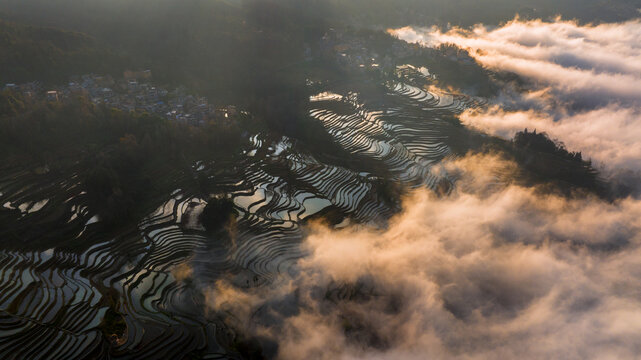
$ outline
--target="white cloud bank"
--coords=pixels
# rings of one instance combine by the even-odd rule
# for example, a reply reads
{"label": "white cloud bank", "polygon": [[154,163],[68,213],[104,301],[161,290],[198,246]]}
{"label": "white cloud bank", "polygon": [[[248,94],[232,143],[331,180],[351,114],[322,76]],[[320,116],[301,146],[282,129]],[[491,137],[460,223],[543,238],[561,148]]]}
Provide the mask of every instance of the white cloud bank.
{"label": "white cloud bank", "polygon": [[[446,198],[437,198],[423,190],[405,200],[405,211],[394,219],[388,229],[381,231],[353,228],[337,232],[317,225],[304,243],[311,254],[298,262],[299,274],[279,286],[250,293],[219,283],[211,292],[215,310],[230,310],[243,320],[247,332],[278,342],[279,359],[634,359],[641,351],[641,262],[641,202],[629,198],[610,204],[591,197],[568,199],[509,184],[510,170],[517,166],[491,156],[471,156],[446,165],[460,169],[464,175],[456,193]],[[503,186],[487,186],[499,179]]]}
{"label": "white cloud bank", "polygon": [[468,111],[462,114],[460,118],[464,124],[488,133],[510,139],[517,131],[521,131],[526,128],[548,133],[550,137],[561,140],[568,149],[583,151],[584,158],[591,158],[595,166],[616,169],[641,169],[641,113],[637,110],[610,105],[602,108],[565,116],[560,121],[556,121],[552,115],[535,111],[519,111],[507,112],[496,106],[484,111]]}
{"label": "white cloud bank", "polygon": [[418,42],[428,46],[450,43],[469,50],[471,55],[480,63],[491,68],[513,72],[552,87],[560,93],[575,97],[588,97],[595,101],[625,101],[638,102],[641,98],[641,21],[637,20],[624,23],[605,24],[594,26],[588,25],[582,26],[572,21],[544,22],[540,20],[522,21],[516,19],[499,28],[492,29],[479,25],[470,31],[457,28],[444,33],[437,29],[403,28],[392,31],[397,37],[410,42]]}
{"label": "white cloud bank", "polygon": [[401,39],[430,46],[451,43],[468,50],[477,61],[488,68],[513,72],[533,81],[534,87],[531,92],[522,95],[521,103],[538,103],[544,106],[531,106],[524,111],[509,111],[501,108],[503,98],[494,99],[497,106],[485,111],[470,111],[462,115],[463,122],[493,134],[509,137],[525,128],[548,132],[551,136],[564,142],[570,150],[578,151],[611,169],[641,170],[641,20],[619,23],[595,25],[580,25],[572,21],[543,22],[539,20],[523,21],[516,19],[500,27],[491,29],[480,25],[469,31],[459,29],[443,32],[438,29],[403,28],[391,31]]}

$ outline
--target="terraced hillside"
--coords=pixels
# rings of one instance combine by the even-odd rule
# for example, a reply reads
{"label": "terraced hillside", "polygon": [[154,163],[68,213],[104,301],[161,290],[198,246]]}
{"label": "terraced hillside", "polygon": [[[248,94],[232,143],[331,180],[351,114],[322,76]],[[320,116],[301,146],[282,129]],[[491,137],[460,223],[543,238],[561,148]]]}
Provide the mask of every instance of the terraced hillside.
{"label": "terraced hillside", "polygon": [[[171,175],[175,190],[157,201],[157,210],[140,220],[135,227],[109,235],[100,229],[101,219],[92,210],[76,180],[77,174],[72,167],[65,173],[50,173],[47,169],[1,168],[0,186],[1,222],[16,225],[0,230],[0,359],[44,358],[49,359],[102,358],[240,358],[239,337],[225,320],[226,314],[211,313],[207,306],[207,290],[218,278],[231,278],[238,287],[266,287],[278,277],[295,272],[295,263],[303,254],[300,245],[306,221],[331,213],[340,215],[334,222],[337,228],[353,222],[381,226],[397,209],[394,203],[385,200],[384,182],[450,190],[453,180],[443,171],[433,172],[442,160],[453,153],[450,147],[458,128],[451,116],[467,108],[484,104],[482,100],[428,89],[430,78],[414,67],[401,67],[397,78],[372,91],[362,92],[350,83],[327,89],[310,98],[310,114],[350,154],[380,165],[371,171],[352,169],[322,160],[323,156],[305,151],[295,140],[267,133],[249,134],[242,161],[231,163],[197,161],[187,173]],[[208,231],[199,219],[207,204],[222,196],[232,200],[237,215],[233,231]],[[46,239],[40,238],[33,229],[48,229]],[[207,193],[194,183],[205,181]],[[25,243],[2,240],[21,238]],[[60,243],[81,245],[56,246]]]}

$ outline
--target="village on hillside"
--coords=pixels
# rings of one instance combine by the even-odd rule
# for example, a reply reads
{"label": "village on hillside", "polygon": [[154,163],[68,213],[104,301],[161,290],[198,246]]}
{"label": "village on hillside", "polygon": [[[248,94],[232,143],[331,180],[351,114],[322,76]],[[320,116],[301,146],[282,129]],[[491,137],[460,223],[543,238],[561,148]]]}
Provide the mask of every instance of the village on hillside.
{"label": "village on hillside", "polygon": [[85,97],[95,104],[127,111],[145,112],[163,117],[170,120],[193,125],[202,125],[212,121],[224,122],[234,120],[241,112],[234,105],[216,106],[209,102],[208,98],[190,95],[183,86],[170,91],[154,85],[152,81],[152,74],[150,70],[143,71],[126,71],[121,78],[116,80],[112,76],[89,74],[73,77],[67,85],[53,88],[46,88],[39,82],[33,82],[22,84],[6,84],[3,90],[20,93],[26,101],[32,101],[65,102],[80,97]]}

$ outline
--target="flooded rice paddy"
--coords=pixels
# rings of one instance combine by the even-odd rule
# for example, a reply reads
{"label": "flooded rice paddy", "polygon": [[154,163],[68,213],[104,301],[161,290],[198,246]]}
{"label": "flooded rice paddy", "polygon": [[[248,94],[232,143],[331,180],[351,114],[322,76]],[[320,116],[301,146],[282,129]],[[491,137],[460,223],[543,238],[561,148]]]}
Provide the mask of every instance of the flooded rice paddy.
{"label": "flooded rice paddy", "polygon": [[[129,230],[108,238],[99,230],[101,219],[87,206],[86,195],[79,189],[76,168],[62,174],[36,169],[3,168],[0,172],[0,217],[3,222],[16,224],[10,229],[2,229],[1,234],[19,234],[29,246],[6,244],[0,247],[0,359],[27,358],[70,359],[89,357],[125,359],[156,358],[179,358],[186,355],[211,359],[237,356],[230,347],[235,335],[220,316],[209,311],[204,290],[221,277],[232,277],[235,284],[244,287],[267,286],[278,277],[293,273],[303,251],[300,247],[306,220],[331,209],[344,217],[337,226],[356,223],[380,226],[398,209],[381,198],[380,178],[414,187],[435,187],[453,182],[444,171],[433,171],[445,157],[451,156],[452,134],[458,125],[451,118],[468,108],[483,105],[483,100],[439,91],[428,86],[431,76],[426,69],[400,67],[397,81],[390,81],[377,94],[341,89],[327,89],[311,97],[309,113],[346,152],[377,164],[385,174],[348,168],[324,161],[322,156],[300,150],[295,140],[263,134],[249,134],[243,163],[227,164],[200,162],[193,165],[192,173],[175,180],[177,189],[158,201],[158,208]],[[197,219],[212,196],[225,193],[230,196],[238,214],[236,230],[230,239],[206,231]],[[114,312],[122,315],[126,328],[119,336],[104,334],[105,317]],[[189,185],[194,177],[205,178],[218,193],[205,195]]]}

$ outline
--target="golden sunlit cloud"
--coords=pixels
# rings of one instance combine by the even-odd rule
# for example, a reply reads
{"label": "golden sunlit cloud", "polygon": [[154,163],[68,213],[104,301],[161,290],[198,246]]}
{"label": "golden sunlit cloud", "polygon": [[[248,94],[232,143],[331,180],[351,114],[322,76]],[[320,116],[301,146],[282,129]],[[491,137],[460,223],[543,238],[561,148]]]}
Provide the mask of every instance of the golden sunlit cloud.
{"label": "golden sunlit cloud", "polygon": [[571,150],[583,152],[584,158],[591,158],[599,166],[609,171],[619,169],[641,170],[641,114],[638,109],[641,101],[641,21],[595,25],[581,25],[573,21],[544,22],[540,20],[522,21],[517,18],[500,27],[490,28],[479,25],[470,30],[457,28],[444,32],[436,28],[426,29],[407,27],[390,31],[403,40],[431,46],[450,43],[465,49],[482,65],[495,70],[512,72],[531,80],[532,90],[516,95],[503,92],[493,101],[495,106],[482,110],[469,110],[460,117],[463,123],[494,135],[510,138],[517,132],[527,128],[549,133],[551,137],[563,142]]}
{"label": "golden sunlit cloud", "polygon": [[[249,320],[247,332],[271,339],[279,344],[278,357],[284,359],[312,358],[325,359],[424,359],[551,358],[633,358],[638,348],[637,335],[641,328],[641,303],[638,290],[641,286],[641,268],[637,260],[641,254],[641,202],[631,199],[608,203],[593,197],[570,199],[539,193],[534,189],[509,184],[510,173],[517,166],[492,155],[471,155],[445,165],[462,173],[461,185],[451,196],[440,198],[424,190],[417,191],[405,200],[404,211],[392,220],[388,229],[351,228],[338,231],[315,225],[304,245],[310,255],[298,261],[298,274],[271,289],[249,295],[239,289],[238,302],[255,304],[244,311]],[[228,303],[235,303],[227,285],[219,283],[213,291],[224,291]]]}
{"label": "golden sunlit cloud", "polygon": [[469,50],[471,56],[483,65],[497,70],[513,72],[523,76],[554,87],[568,96],[571,91],[574,96],[593,97],[596,102],[600,96],[616,97],[617,100],[636,101],[641,100],[641,45],[638,40],[641,35],[641,21],[637,20],[624,23],[604,24],[595,26],[587,25],[583,26],[571,21],[544,22],[540,20],[522,21],[517,18],[501,27],[492,30],[480,24],[470,31],[457,28],[444,32],[436,28],[426,29],[407,27],[390,31],[391,33],[406,41],[419,43],[431,47],[449,43]]}

